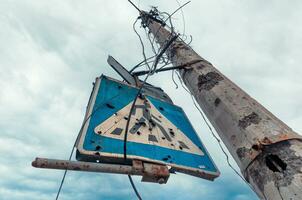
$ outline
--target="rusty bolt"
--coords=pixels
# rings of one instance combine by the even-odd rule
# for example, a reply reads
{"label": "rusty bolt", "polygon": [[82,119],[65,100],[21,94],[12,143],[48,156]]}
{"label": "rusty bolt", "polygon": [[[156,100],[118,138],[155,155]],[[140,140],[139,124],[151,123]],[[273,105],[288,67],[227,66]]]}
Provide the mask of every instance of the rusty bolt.
{"label": "rusty bolt", "polygon": [[165,183],[165,179],[163,178],[159,178],[158,181],[159,184],[164,184]]}

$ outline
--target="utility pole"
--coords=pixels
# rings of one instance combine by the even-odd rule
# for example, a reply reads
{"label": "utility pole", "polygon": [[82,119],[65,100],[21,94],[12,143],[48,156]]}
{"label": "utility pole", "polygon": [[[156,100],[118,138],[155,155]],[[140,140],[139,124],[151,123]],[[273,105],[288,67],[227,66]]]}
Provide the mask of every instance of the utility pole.
{"label": "utility pole", "polygon": [[[178,66],[187,65],[187,67],[179,69],[182,80],[193,95],[200,106],[239,166],[244,177],[261,199],[276,200],[302,200],[302,143],[301,136],[296,133],[289,127],[265,108],[229,79],[215,68],[212,64],[201,57],[188,45],[180,39],[174,41],[166,53],[174,66]],[[158,43],[162,48],[173,35],[170,30],[165,27],[146,12],[141,11],[140,14],[144,26],[148,27]]]}

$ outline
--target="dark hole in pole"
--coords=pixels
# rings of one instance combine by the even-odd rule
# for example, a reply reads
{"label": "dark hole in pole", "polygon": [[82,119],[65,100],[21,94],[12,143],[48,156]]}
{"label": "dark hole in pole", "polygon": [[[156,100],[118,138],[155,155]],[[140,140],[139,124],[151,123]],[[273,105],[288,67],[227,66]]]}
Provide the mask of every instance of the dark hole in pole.
{"label": "dark hole in pole", "polygon": [[268,168],[274,172],[281,172],[286,170],[287,164],[280,159],[279,156],[272,154],[265,156],[265,161]]}

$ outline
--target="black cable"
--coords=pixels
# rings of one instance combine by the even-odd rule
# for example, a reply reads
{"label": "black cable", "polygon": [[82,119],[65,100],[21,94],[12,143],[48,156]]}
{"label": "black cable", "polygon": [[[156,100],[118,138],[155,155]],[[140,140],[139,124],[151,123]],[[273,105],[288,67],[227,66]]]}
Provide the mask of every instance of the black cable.
{"label": "black cable", "polygon": [[131,116],[135,106],[135,104],[139,95],[140,95],[142,89],[148,78],[151,74],[152,70],[149,71],[149,72],[142,83],[141,84],[137,93],[134,99],[129,112],[126,125],[124,139],[124,162],[126,162],[127,156],[127,138],[129,127]]}
{"label": "black cable", "polygon": [[[98,105],[95,110],[93,110],[91,114],[84,120],[79,131],[77,135],[77,137],[72,148],[70,155],[68,160],[70,161],[73,155],[74,151],[75,148],[80,136],[82,132],[84,127],[89,119],[103,106],[107,104],[105,103]],[[59,188],[57,192],[56,199],[57,200],[59,199],[59,196],[61,192],[61,190],[63,186],[68,169],[66,168],[64,172],[63,176],[61,180]],[[120,93],[118,94],[109,99],[110,100],[111,100],[129,91],[124,91],[126,92]]]}
{"label": "black cable", "polygon": [[162,50],[158,55],[155,60],[153,66],[153,67],[149,72],[142,83],[141,84],[137,93],[131,106],[126,125],[124,139],[124,159],[126,162],[127,154],[127,138],[130,121],[133,110],[138,97],[140,95],[141,91],[149,76],[152,75],[153,71],[156,70],[156,69],[160,55],[161,57],[173,42],[174,41],[175,41],[178,36],[174,36],[171,40],[169,40],[165,47]]}
{"label": "black cable", "polygon": [[250,185],[238,171],[234,168],[230,162],[229,157],[227,153],[223,147],[221,143],[221,140],[215,134],[211,126],[207,120],[204,114],[200,108],[197,104],[195,99],[193,95],[189,90],[189,89],[185,87],[183,82],[179,74],[177,73],[178,78],[181,84],[181,85],[185,91],[189,93],[192,99],[194,105],[199,112],[203,119],[210,131],[212,135],[218,143],[220,148],[224,154],[225,155],[228,166],[248,185],[251,189],[252,190],[255,192],[254,188]]}
{"label": "black cable", "polygon": [[[134,99],[129,112],[125,129],[124,140],[124,161],[126,164],[127,160],[127,139],[128,133],[131,117],[133,111],[137,100],[147,80],[150,75],[152,75],[158,64],[158,62],[160,58],[174,41],[175,41],[178,36],[179,35],[175,36],[167,42],[167,43],[155,59],[153,66],[153,67],[146,76],[142,83],[141,83],[138,91]],[[133,189],[134,190],[137,197],[140,200],[142,199],[139,193],[136,188],[134,183],[131,177],[131,175],[128,175],[129,180]]]}
{"label": "black cable", "polygon": [[[168,19],[169,19],[176,13],[185,6],[192,1],[189,1],[183,4],[183,5],[179,7],[171,14],[170,13],[169,17],[163,21],[165,22],[163,23],[167,22]],[[155,34],[154,33],[154,38],[152,42],[153,44],[154,42],[154,41],[158,33],[163,26],[162,24],[157,30]]]}
{"label": "black cable", "polygon": [[136,24],[139,18],[137,18],[133,24],[133,29],[136,34],[138,37],[141,44],[143,57],[147,67],[149,68],[147,69],[151,69],[149,65],[146,61],[147,61],[147,58],[145,52],[145,48],[144,44],[140,35],[137,31],[135,27]]}
{"label": "black cable", "polygon": [[138,12],[142,12],[141,11],[138,6],[137,6],[130,0],[127,1],[131,4],[132,4],[132,5]]}
{"label": "black cable", "polygon": [[[59,188],[56,196],[56,200],[58,200],[59,196],[61,192],[62,187],[64,183],[66,175],[68,170],[66,168],[63,175],[63,176],[61,180]],[[73,147],[68,160],[70,161],[73,155],[76,142]]]}
{"label": "black cable", "polygon": [[156,70],[158,62],[159,62],[159,60],[161,57],[170,46],[179,36],[180,35],[176,35],[174,36],[168,41],[167,42],[165,46],[163,46],[163,48],[156,58],[155,59],[154,66],[152,72],[153,74],[155,70]]}
{"label": "black cable", "polygon": [[139,200],[143,200],[142,199],[133,181],[131,176],[129,174],[128,176],[129,180],[134,191],[136,195]]}
{"label": "black cable", "polygon": [[[183,24],[183,31],[182,35],[185,36],[186,36],[185,33],[186,29],[186,25],[184,13],[183,9],[181,7],[181,12]],[[180,6],[181,6],[180,2],[178,1],[180,0],[176,0],[177,4]]]}
{"label": "black cable", "polygon": [[[136,69],[149,60],[157,56],[155,55],[154,55],[150,57],[146,59],[145,59],[134,66],[129,72],[131,73]],[[153,62],[155,61],[149,61],[149,63]]]}
{"label": "black cable", "polygon": [[174,89],[178,89],[178,85],[175,80],[174,76],[175,70],[172,70],[172,80],[176,88]]}

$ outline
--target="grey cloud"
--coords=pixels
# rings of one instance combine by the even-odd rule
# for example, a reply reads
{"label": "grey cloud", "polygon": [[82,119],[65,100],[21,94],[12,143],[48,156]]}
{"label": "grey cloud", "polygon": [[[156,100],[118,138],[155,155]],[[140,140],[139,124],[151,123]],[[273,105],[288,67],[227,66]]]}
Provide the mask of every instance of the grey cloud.
{"label": "grey cloud", "polygon": [[[140,45],[136,36],[132,30],[132,24],[137,16],[136,11],[125,1],[48,1],[3,1],[0,10],[0,53],[0,150],[1,154],[0,163],[0,195],[2,199],[53,199],[63,171],[42,170],[31,168],[30,163],[35,156],[41,156],[66,159],[82,121],[94,78],[102,73],[119,78],[108,66],[106,62],[107,55],[111,54],[128,68],[142,59]],[[302,72],[300,68],[301,58],[301,11],[302,3],[298,1],[285,2],[277,1],[193,1],[184,9],[186,20],[186,33],[193,35],[193,48],[244,89],[296,130],[302,132],[301,118],[302,86],[300,79]],[[136,184],[145,199],[178,199],[182,198],[195,199],[222,199],[226,197],[234,199],[257,199],[254,195],[228,167],[224,157],[192,103],[190,97],[181,89],[176,90],[168,72],[150,78],[150,82],[163,87],[178,105],[182,106],[222,172],[221,176],[215,183],[183,175],[173,175],[168,184],[163,186],[140,183]],[[69,172],[62,193],[62,199],[94,199],[98,198],[111,199],[133,199],[134,195],[125,176]],[[151,1],[161,9],[170,12],[177,8],[175,1]],[[174,17],[178,29],[182,30],[181,14],[177,13]],[[148,9],[151,2],[141,0],[140,7]],[[140,33],[145,34],[138,26]]]}

